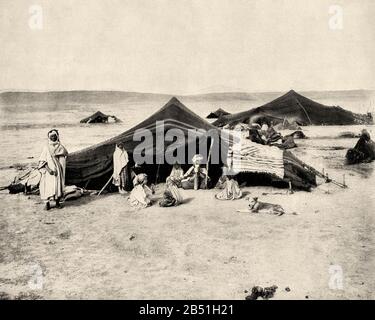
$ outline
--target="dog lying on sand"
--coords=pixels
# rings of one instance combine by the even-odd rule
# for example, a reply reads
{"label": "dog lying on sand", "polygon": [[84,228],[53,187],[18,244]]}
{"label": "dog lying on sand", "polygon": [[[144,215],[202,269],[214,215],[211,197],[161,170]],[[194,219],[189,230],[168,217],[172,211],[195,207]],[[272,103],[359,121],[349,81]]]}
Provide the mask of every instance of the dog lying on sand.
{"label": "dog lying on sand", "polygon": [[237,210],[237,212],[252,213],[262,213],[276,215],[280,216],[286,213],[284,209],[279,205],[277,204],[273,204],[265,202],[260,202],[257,197],[255,197],[250,199],[248,198],[249,202],[248,207],[247,209]]}

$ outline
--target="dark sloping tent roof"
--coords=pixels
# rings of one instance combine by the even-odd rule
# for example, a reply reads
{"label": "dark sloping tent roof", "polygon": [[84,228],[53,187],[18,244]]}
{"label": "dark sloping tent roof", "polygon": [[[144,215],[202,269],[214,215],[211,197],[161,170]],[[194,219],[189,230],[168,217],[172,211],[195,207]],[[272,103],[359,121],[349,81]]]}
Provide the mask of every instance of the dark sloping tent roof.
{"label": "dark sloping tent roof", "polygon": [[222,126],[229,123],[238,122],[248,122],[253,117],[260,114],[265,114],[287,120],[291,122],[295,121],[302,125],[343,125],[356,124],[363,120],[364,115],[359,115],[335,106],[328,106],[321,104],[299,94],[293,90],[262,106],[246,111],[221,117],[216,121],[213,124],[217,126]]}
{"label": "dark sloping tent roof", "polygon": [[80,123],[87,123],[104,122],[101,120],[105,120],[103,121],[107,122],[109,117],[113,117],[116,121],[117,122],[120,120],[115,117],[115,116],[105,114],[100,111],[98,111],[93,114],[81,120],[80,119]]}
{"label": "dark sloping tent roof", "polygon": [[[67,159],[67,172],[66,176],[67,184],[76,184],[81,185],[90,180],[99,178],[111,172],[113,168],[112,158],[116,143],[123,142],[130,158],[134,149],[140,142],[133,140],[133,136],[136,130],[149,129],[155,135],[157,121],[164,121],[164,130],[166,131],[172,128],[177,128],[183,131],[187,138],[189,129],[202,129],[208,132],[211,130],[218,132],[218,128],[212,125],[198,116],[181,103],[177,98],[172,98],[165,106],[145,120],[134,127],[115,137],[101,143],[74,153],[70,154]],[[154,154],[163,152],[166,150],[156,150],[155,138],[153,144],[149,147],[153,149]],[[171,143],[165,142],[165,149]],[[189,143],[188,139],[185,139],[186,143]]]}
{"label": "dark sloping tent roof", "polygon": [[[152,133],[154,138],[152,144],[150,144],[148,150],[152,149],[155,156],[164,153],[170,143],[176,143],[164,141],[164,147],[159,150],[155,141],[155,136],[157,128],[157,121],[163,121],[165,132],[172,128],[178,128],[184,133],[185,139],[184,143],[178,146],[186,148],[192,144],[196,144],[195,137],[193,140],[188,136],[189,129],[197,130],[202,129],[206,132],[201,134],[213,132],[220,135],[221,130],[201,118],[186,107],[176,98],[172,98],[164,107],[139,124],[115,137],[101,143],[73,153],[69,154],[67,160],[66,182],[67,186],[73,184],[87,187],[87,183],[90,183],[90,188],[96,189],[100,189],[111,176],[113,168],[113,153],[115,149],[115,145],[120,142],[124,143],[126,149],[129,155],[129,159],[132,159],[134,148],[139,145],[140,141],[133,141],[133,134],[138,130],[149,129]],[[230,138],[220,137],[220,159],[219,163],[210,165],[210,171],[217,179],[221,174],[221,170],[222,162],[226,160]],[[158,166],[152,165],[148,165],[143,168],[150,173],[154,173],[158,170]],[[165,174],[164,179],[170,172],[170,165],[163,165],[159,167]],[[301,178],[292,175],[292,183],[296,182],[297,187]],[[264,177],[261,175],[258,181],[254,176],[250,180],[254,183],[263,181]]]}
{"label": "dark sloping tent roof", "polygon": [[221,108],[217,109],[217,110],[212,112],[205,118],[210,119],[220,118],[221,116],[230,115],[230,113],[226,111]]}

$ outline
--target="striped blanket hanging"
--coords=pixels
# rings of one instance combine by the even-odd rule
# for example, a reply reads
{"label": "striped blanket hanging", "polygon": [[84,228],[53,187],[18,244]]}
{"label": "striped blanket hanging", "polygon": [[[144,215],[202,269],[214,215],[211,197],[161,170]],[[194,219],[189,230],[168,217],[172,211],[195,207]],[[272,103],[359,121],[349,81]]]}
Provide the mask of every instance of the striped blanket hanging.
{"label": "striped blanket hanging", "polygon": [[242,172],[265,173],[271,174],[283,179],[284,177],[284,172],[283,151],[276,147],[267,146],[255,143],[247,139],[242,139],[239,142],[229,147],[227,161],[229,169],[230,168],[235,172]]}

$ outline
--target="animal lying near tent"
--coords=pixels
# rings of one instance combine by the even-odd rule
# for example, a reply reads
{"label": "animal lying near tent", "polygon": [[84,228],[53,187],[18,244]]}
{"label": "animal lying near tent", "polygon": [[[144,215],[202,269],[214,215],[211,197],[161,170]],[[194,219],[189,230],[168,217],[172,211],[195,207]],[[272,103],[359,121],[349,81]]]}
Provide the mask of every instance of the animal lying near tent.
{"label": "animal lying near tent", "polygon": [[41,176],[40,170],[36,169],[30,169],[25,172],[15,177],[12,183],[11,182],[8,186],[2,187],[1,186],[1,190],[3,190],[8,189],[10,194],[24,193],[27,194],[38,194],[39,192],[39,184]]}
{"label": "animal lying near tent", "polygon": [[[39,193],[39,185],[41,177],[41,173],[38,169],[32,168],[21,174],[15,177],[12,183],[7,186],[0,188],[0,190],[8,189],[10,194],[14,194],[23,193],[28,195],[32,194],[37,196]],[[65,186],[64,193],[64,201],[76,199],[88,193],[85,189],[72,185],[70,186]]]}
{"label": "animal lying near tent", "polygon": [[256,197],[249,199],[249,201],[248,208],[243,210],[237,210],[237,212],[252,213],[260,213],[271,214],[280,216],[286,213],[283,208],[279,205],[277,204],[273,204],[265,202],[260,202],[257,197]]}

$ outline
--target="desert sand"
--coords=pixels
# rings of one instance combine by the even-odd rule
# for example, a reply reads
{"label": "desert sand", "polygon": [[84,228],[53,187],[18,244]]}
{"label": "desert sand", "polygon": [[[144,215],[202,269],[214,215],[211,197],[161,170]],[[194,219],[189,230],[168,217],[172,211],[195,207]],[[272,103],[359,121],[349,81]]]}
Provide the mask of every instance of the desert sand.
{"label": "desert sand", "polygon": [[[117,194],[104,194],[100,197],[90,196],[66,203],[64,209],[45,212],[38,196],[11,195],[4,191],[0,192],[0,292],[7,293],[11,298],[70,299],[244,299],[252,286],[278,286],[274,299],[349,299],[375,299],[374,254],[375,250],[374,231],[375,184],[374,163],[351,166],[344,166],[345,151],[357,141],[352,138],[336,139],[341,132],[348,131],[359,133],[363,126],[323,127],[303,127],[309,139],[296,141],[299,147],[291,151],[302,160],[319,170],[325,169],[331,177],[341,182],[345,173],[348,189],[342,189],[332,184],[321,184],[311,192],[297,191],[290,196],[285,190],[268,187],[248,187],[242,190],[250,196],[258,196],[260,200],[280,204],[289,213],[282,216],[258,215],[235,212],[247,206],[246,200],[220,201],[213,198],[216,190],[184,191],[185,203],[175,208],[161,208],[156,204],[144,210],[134,211],[128,204],[124,196]],[[31,120],[38,125],[21,125],[28,120],[25,113],[3,111],[8,123],[15,123],[15,127],[3,126],[0,138],[2,149],[0,160],[0,185],[7,185],[18,172],[16,163],[36,162],[45,140],[45,135],[51,126],[59,128],[63,143],[70,152],[92,145],[120,133],[145,118],[146,115],[120,108],[113,113],[120,116],[124,123],[118,124],[90,126],[72,123],[78,118],[76,107],[61,111],[55,118],[52,111],[48,115],[59,121],[72,121],[69,127],[46,123],[47,114],[35,112]],[[342,286],[332,286],[332,270],[342,270]],[[154,200],[158,201],[165,187],[161,183],[157,188]],[[373,126],[367,126],[370,133],[374,135]],[[202,117],[208,109],[202,109]],[[45,121],[44,127],[37,121]]]}
{"label": "desert sand", "polygon": [[[245,299],[245,291],[256,285],[264,286],[278,285],[275,299],[313,299],[330,298],[373,299],[375,290],[374,273],[374,220],[372,191],[363,182],[363,193],[355,204],[349,195],[352,189],[341,189],[331,184],[323,184],[311,193],[299,192],[289,195],[285,190],[268,187],[250,187],[243,190],[249,195],[259,196],[261,200],[282,204],[288,213],[282,216],[236,213],[235,210],[246,207],[246,201],[242,199],[234,201],[219,201],[214,199],[215,190],[197,191],[183,191],[185,203],[175,208],[161,208],[156,204],[149,208],[136,211],[129,206],[125,196],[117,194],[90,196],[66,203],[64,208],[45,212],[38,196],[30,196],[1,194],[0,233],[0,290],[14,297],[21,293],[28,297],[53,299]],[[343,289],[330,288],[330,265],[339,265],[343,272]],[[41,267],[41,288],[34,289],[32,282]],[[160,198],[164,185],[158,185],[154,200]]]}

